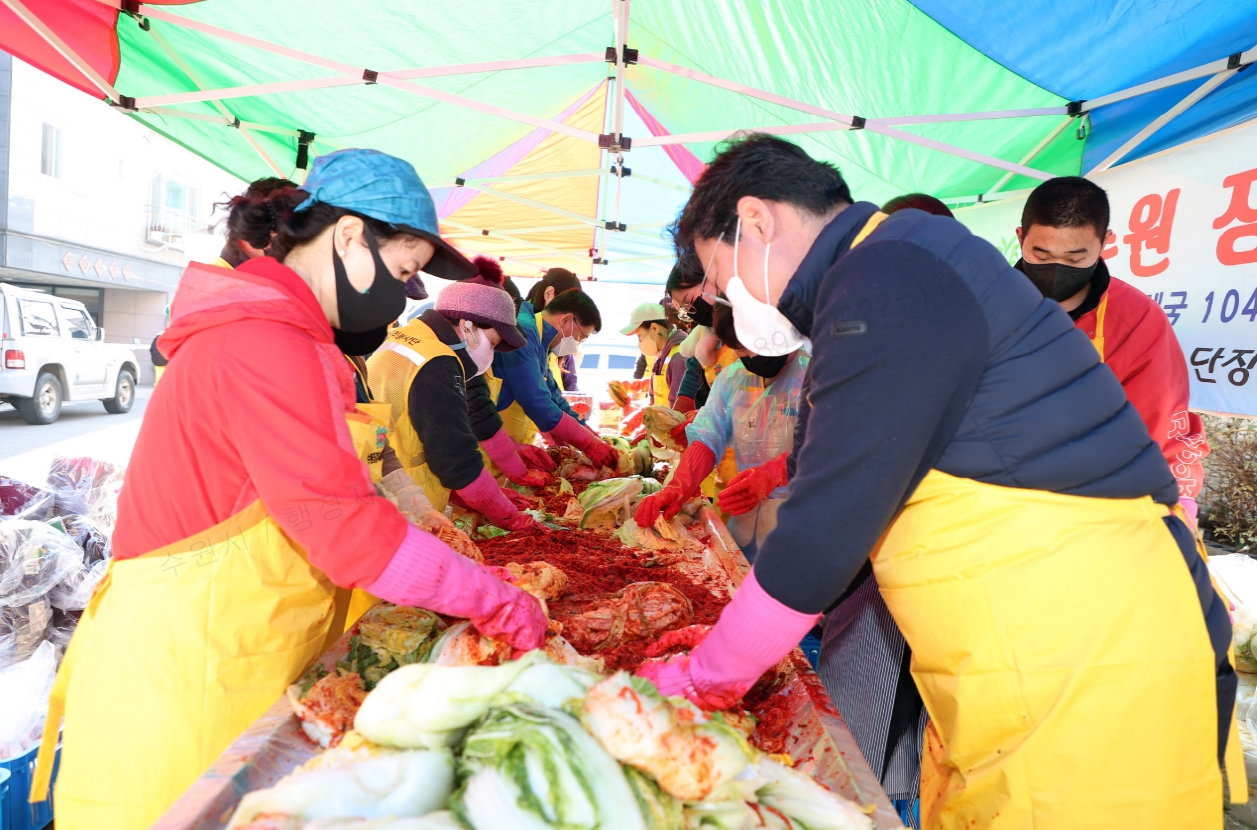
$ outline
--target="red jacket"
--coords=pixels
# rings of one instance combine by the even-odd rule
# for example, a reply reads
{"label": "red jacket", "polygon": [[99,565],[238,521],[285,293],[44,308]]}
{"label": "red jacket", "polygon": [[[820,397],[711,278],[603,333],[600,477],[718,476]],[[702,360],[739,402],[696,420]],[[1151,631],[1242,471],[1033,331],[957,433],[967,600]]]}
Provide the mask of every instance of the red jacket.
{"label": "red jacket", "polygon": [[353,450],[344,416],[356,406],[352,371],[333,341],[331,328],[311,291],[293,271],[270,258],[258,258],[232,270],[194,263],[185,271],[172,305],[172,320],[161,340],[170,365],[149,403],[121,492],[112,551],[118,559],[135,557],[189,537],[222,522],[259,499],[285,533],[308,553],[309,561],[340,586],[369,586],[385,567],[405,536],[407,522],[392,504],[377,495],[366,468]]}
{"label": "red jacket", "polygon": [[[1202,458],[1210,452],[1200,417],[1189,410],[1189,382],[1186,362],[1169,320],[1156,302],[1135,288],[1113,276],[1101,302],[1105,312],[1103,330],[1103,360],[1112,369],[1154,440],[1159,444],[1179,487],[1179,497],[1197,497],[1203,482]],[[1100,307],[1081,316],[1075,324],[1096,341]]]}

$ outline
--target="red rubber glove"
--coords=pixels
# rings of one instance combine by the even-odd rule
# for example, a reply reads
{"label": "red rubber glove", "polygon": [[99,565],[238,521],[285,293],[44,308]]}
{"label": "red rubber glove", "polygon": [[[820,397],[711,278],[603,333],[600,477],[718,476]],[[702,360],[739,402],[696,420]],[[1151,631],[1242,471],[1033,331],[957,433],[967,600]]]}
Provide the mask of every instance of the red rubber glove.
{"label": "red rubber glove", "polygon": [[527,467],[516,450],[517,444],[510,438],[505,429],[500,429],[490,438],[479,443],[481,447],[487,455],[508,479],[517,483],[527,473]]}
{"label": "red rubber glove", "polygon": [[510,522],[520,511],[505,495],[486,467],[471,484],[464,488],[452,491],[452,496],[457,496],[460,502],[469,508],[480,513],[495,525],[508,530]]}
{"label": "red rubber glove", "polygon": [[456,553],[432,534],[410,525],[406,536],[386,568],[365,590],[398,605],[426,608],[449,616],[468,618],[483,635],[505,641],[520,651],[543,646],[548,622],[539,602],[529,594],[496,578],[488,569]]}
{"label": "red rubber glove", "polygon": [[702,482],[715,467],[716,459],[710,448],[700,442],[695,442],[683,453],[670,484],[659,492],[643,499],[636,512],[635,519],[639,527],[652,527],[661,514],[666,520],[671,520],[680,510],[683,504],[698,492]]}
{"label": "red rubber glove", "polygon": [[689,441],[686,429],[689,425],[693,423],[698,414],[697,410],[692,410],[687,413],[686,421],[669,431],[669,435],[675,443],[684,448],[689,446]]}
{"label": "red rubber glove", "polygon": [[546,451],[538,447],[516,443],[517,454],[528,468],[547,472],[554,472],[558,467]]}
{"label": "red rubber glove", "polygon": [[595,465],[617,469],[619,461],[618,453],[614,448],[604,442],[589,429],[583,426],[565,413],[558,424],[549,432],[555,439],[571,445],[582,451]]}
{"label": "red rubber glove", "polygon": [[665,696],[682,695],[706,710],[727,709],[738,703],[763,674],[774,666],[793,649],[822,616],[795,611],[772,597],[759,586],[753,567],[731,601],[724,609],[717,623],[692,652],[643,663],[635,673],[652,681]]}
{"label": "red rubber glove", "polygon": [[745,470],[737,474],[717,497],[717,503],[721,509],[733,515],[741,515],[754,509],[776,489],[789,483],[786,464],[788,453],[783,454],[759,466]]}
{"label": "red rubber glove", "polygon": [[518,509],[523,510],[531,509],[536,506],[533,501],[528,497],[521,493],[508,487],[502,487],[501,490],[503,496],[513,505]]}
{"label": "red rubber glove", "polygon": [[676,411],[684,414],[695,411],[696,407],[696,403],[693,398],[686,396],[678,396],[675,401],[672,408]]}

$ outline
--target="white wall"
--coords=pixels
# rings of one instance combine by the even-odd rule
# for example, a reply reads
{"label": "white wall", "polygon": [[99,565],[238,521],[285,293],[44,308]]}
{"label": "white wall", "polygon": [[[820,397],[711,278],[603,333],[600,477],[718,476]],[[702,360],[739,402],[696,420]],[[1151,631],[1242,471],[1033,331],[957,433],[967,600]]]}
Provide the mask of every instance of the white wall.
{"label": "white wall", "polygon": [[[213,202],[242,191],[244,183],[110,107],[16,59],[12,61],[13,76],[9,200],[9,225],[13,230],[183,265],[188,254],[145,244],[146,214],[154,172],[175,177],[198,193],[190,213],[208,220]],[[60,177],[40,173],[44,123],[60,128],[61,152]]]}

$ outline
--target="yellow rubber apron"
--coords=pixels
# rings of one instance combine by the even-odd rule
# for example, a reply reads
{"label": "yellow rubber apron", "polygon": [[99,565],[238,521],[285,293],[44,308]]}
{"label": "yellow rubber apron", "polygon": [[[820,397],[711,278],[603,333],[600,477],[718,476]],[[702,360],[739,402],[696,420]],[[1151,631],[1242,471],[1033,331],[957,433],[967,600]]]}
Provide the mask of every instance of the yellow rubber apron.
{"label": "yellow rubber apron", "polygon": [[[358,456],[368,468],[372,482],[379,484],[382,479],[382,457],[387,440],[388,422],[392,407],[383,403],[358,403],[355,412],[346,415],[346,420],[353,445]],[[371,607],[378,602],[377,598],[360,588],[350,589],[338,587],[336,591],[336,611],[328,638],[336,638],[350,627]]]}
{"label": "yellow rubber apron", "polygon": [[416,319],[405,326],[390,330],[387,341],[368,359],[368,374],[372,399],[389,406],[388,429],[389,442],[404,469],[420,487],[438,512],[443,511],[448,503],[450,491],[444,487],[428,465],[422,442],[415,429],[409,414],[409,391],[414,378],[427,362],[436,356],[450,356],[463,366],[454,351],[444,344],[427,325]]}
{"label": "yellow rubber apron", "polygon": [[50,697],[48,720],[32,785],[32,798],[42,798],[47,791],[58,734],[55,726],[64,714],[63,748],[55,800],[56,823],[70,830],[141,830],[150,826],[210,766],[231,741],[273,705],[324,648],[333,615],[333,585],[286,536],[258,501],[229,519],[197,535],[133,559],[113,561],[99,583],[71,641]]}
{"label": "yellow rubber apron", "polygon": [[[495,408],[499,399],[503,381],[495,377],[491,368],[483,375],[489,388],[490,396]],[[491,475],[501,483],[504,479],[504,475],[485,450],[481,446],[480,451],[483,462]]]}
{"label": "yellow rubber apron", "polygon": [[[932,471],[922,481],[871,557],[883,598],[912,649],[912,674],[931,717],[922,763],[921,825],[932,830],[987,828],[1139,828],[1145,830],[1221,827],[1222,783],[1218,767],[1215,662],[1199,598],[1180,549],[1162,521],[1171,511],[1147,498],[1128,500],[1086,498],[985,484]],[[1226,762],[1233,789],[1244,775],[1233,724]]]}
{"label": "yellow rubber apron", "polygon": [[[529,445],[533,444],[538,433],[537,427],[524,411],[517,398],[512,404],[500,413],[503,423],[508,435],[518,443]],[[535,321],[542,350],[548,350],[548,344],[544,342],[544,333],[543,313],[538,312],[535,316]],[[555,371],[553,365],[549,371]],[[501,382],[499,379],[499,391]]]}
{"label": "yellow rubber apron", "polygon": [[[738,472],[735,453],[731,445],[713,471],[700,485],[701,492],[713,501]],[[716,363],[703,369],[709,388],[713,385],[719,374],[741,358],[728,346],[722,346],[717,354]],[[730,517],[722,511],[721,516],[727,521]]]}

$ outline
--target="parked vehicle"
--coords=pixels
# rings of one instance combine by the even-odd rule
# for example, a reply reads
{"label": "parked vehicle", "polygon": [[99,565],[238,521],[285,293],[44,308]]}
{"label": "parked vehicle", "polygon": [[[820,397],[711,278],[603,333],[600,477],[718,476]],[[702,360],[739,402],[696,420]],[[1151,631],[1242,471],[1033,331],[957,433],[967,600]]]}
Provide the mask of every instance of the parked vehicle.
{"label": "parked vehicle", "polygon": [[607,390],[607,383],[613,380],[631,380],[640,352],[636,345],[624,345],[601,342],[588,342],[582,345],[577,365],[577,379],[579,392],[593,396],[595,401],[609,400],[610,396]]}
{"label": "parked vehicle", "polygon": [[138,362],[132,349],[125,345],[104,343],[104,329],[96,326],[83,304],[77,301],[25,289],[9,284],[0,284],[0,349],[4,357],[0,370],[0,401],[13,404],[27,424],[51,424],[58,418],[63,403],[96,399],[102,402],[107,412],[118,415],[128,412],[133,404],[138,375]]}

